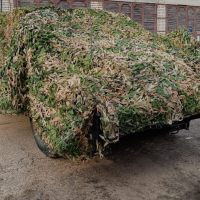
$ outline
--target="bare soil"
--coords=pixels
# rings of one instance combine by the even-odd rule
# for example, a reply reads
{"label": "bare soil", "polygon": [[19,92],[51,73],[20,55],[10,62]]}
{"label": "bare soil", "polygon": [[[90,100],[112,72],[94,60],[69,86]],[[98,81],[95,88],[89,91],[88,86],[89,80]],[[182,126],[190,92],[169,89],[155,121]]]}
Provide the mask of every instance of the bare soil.
{"label": "bare soil", "polygon": [[190,131],[182,131],[176,135],[169,135],[161,131],[149,131],[122,138],[120,142],[112,146],[112,153],[101,159],[97,156],[87,161],[77,161],[62,159],[51,159],[42,154],[38,149],[33,138],[28,117],[22,116],[0,116],[0,200],[180,200],[200,200],[200,120],[196,120],[191,123]]}

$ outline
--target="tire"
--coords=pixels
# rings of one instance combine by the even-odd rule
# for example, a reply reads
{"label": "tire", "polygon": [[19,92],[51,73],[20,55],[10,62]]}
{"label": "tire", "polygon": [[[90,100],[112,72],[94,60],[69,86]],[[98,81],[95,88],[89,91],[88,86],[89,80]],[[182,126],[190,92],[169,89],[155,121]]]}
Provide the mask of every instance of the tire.
{"label": "tire", "polygon": [[31,117],[30,120],[30,121],[33,135],[36,143],[41,152],[45,154],[46,156],[51,158],[55,158],[59,157],[58,155],[54,153],[52,149],[50,149],[46,143],[45,143],[37,133],[32,121]]}

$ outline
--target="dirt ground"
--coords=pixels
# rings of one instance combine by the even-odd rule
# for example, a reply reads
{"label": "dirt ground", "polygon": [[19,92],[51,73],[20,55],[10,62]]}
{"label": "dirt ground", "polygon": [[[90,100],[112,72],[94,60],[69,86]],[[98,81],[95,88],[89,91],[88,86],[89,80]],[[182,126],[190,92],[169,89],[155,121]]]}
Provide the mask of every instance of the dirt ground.
{"label": "dirt ground", "polygon": [[191,123],[190,131],[182,131],[176,135],[170,135],[160,132],[147,132],[138,134],[124,138],[118,143],[112,146],[112,153],[102,159],[96,157],[84,162],[61,159],[51,159],[44,156],[38,149],[33,138],[28,117],[22,116],[0,116],[0,200],[144,200],[200,200],[200,120],[196,120]]}

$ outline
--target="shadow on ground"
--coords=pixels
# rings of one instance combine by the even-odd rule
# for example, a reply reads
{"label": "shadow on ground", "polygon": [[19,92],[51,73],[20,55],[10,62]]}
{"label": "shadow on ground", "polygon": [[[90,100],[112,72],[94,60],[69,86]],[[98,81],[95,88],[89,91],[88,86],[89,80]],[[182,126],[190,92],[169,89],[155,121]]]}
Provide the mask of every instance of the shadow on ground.
{"label": "shadow on ground", "polygon": [[199,188],[200,182],[200,170],[199,166],[200,158],[200,151],[199,120],[192,121],[191,131],[182,131],[176,135],[169,135],[163,132],[163,130],[140,133],[121,138],[120,142],[112,145],[110,154],[101,159],[97,156],[87,161],[75,161],[63,159],[50,159],[46,157],[38,150],[33,138],[28,118],[23,116],[5,116],[0,118],[0,199],[5,200],[95,200],[138,200],[142,199],[147,200],[169,200],[185,199],[196,200],[200,200],[200,192]]}

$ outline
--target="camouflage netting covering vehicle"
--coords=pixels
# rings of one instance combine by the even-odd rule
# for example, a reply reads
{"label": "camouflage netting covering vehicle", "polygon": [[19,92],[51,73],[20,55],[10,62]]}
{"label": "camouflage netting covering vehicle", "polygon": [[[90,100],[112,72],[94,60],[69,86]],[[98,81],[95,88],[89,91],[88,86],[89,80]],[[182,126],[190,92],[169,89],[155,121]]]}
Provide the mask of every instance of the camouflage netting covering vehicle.
{"label": "camouflage netting covering vehicle", "polygon": [[[83,9],[79,10],[64,10],[51,7],[32,7],[16,9],[6,14],[0,14],[0,72],[1,76],[0,89],[0,111],[3,115],[8,112],[19,113],[28,113],[32,120],[33,129],[48,146],[51,155],[58,155],[66,157],[85,155],[91,155],[98,149],[99,153],[109,144],[118,141],[120,136],[141,131],[148,128],[161,127],[165,125],[169,126],[190,116],[200,113],[200,78],[199,74],[200,58],[199,45],[187,30],[182,30],[162,36],[152,34],[145,30],[137,23],[122,15],[115,14],[100,10]],[[98,119],[95,123],[95,116],[99,116],[100,122],[100,129],[96,138],[93,133],[98,125]],[[99,137],[100,141],[93,140]]]}

